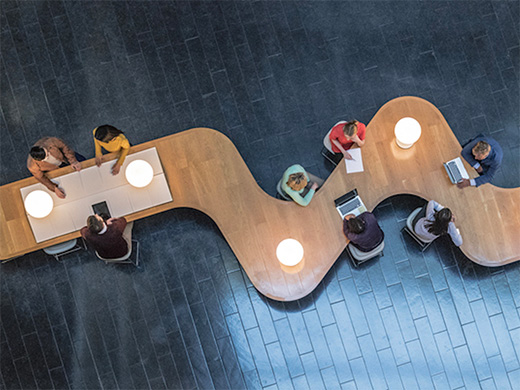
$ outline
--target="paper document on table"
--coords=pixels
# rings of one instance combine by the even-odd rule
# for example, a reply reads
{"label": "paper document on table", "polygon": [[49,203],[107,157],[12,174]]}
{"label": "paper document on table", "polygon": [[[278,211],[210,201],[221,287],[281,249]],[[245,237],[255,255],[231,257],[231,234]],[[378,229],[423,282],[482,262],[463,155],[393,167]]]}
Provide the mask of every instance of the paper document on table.
{"label": "paper document on table", "polygon": [[345,159],[346,167],[346,172],[349,173],[363,172],[364,170],[362,159],[361,150],[360,148],[353,148],[355,149],[350,149],[349,148],[348,153],[354,158],[349,160]]}

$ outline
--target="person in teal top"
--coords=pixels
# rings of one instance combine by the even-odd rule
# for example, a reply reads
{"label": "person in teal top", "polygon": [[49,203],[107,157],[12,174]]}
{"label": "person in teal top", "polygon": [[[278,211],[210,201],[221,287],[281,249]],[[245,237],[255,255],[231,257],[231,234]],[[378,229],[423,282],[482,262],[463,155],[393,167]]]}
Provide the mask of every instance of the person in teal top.
{"label": "person in teal top", "polygon": [[305,171],[305,170],[299,163],[291,166],[285,171],[281,180],[280,185],[283,193],[294,200],[298,204],[302,206],[307,206],[310,202],[316,190],[323,184],[323,180]]}

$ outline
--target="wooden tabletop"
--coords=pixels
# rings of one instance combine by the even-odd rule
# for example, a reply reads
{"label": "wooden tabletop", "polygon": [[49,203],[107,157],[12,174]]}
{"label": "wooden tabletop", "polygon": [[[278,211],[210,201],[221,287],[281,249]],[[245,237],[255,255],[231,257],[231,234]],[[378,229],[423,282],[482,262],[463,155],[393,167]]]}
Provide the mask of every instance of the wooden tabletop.
{"label": "wooden tabletop", "polygon": [[[187,207],[202,211],[215,221],[252,282],[259,291],[272,299],[287,301],[299,299],[311,292],[323,278],[345,247],[346,241],[342,232],[342,221],[334,206],[334,199],[356,187],[368,209],[372,210],[384,199],[397,194],[412,194],[436,201],[452,209],[464,240],[461,250],[472,260],[486,266],[504,265],[520,259],[520,241],[517,236],[520,229],[520,189],[502,189],[489,184],[477,188],[471,187],[460,190],[449,181],[442,163],[460,155],[461,147],[441,113],[430,102],[414,97],[401,97],[388,102],[377,113],[367,127],[366,143],[362,150],[365,172],[346,175],[343,162],[335,169],[307,208],[301,207],[294,203],[277,200],[264,192],[257,184],[232,142],[222,134],[209,128],[197,128],[151,141],[132,147],[131,153],[155,146],[159,154],[174,201],[153,208],[129,215],[127,220],[135,220],[174,208]],[[33,177],[0,187],[0,259],[8,259],[80,236],[75,232],[38,244],[34,240],[23,206],[20,189],[36,182]],[[407,116],[414,117],[422,126],[422,136],[412,148],[405,150],[396,145],[393,131],[396,121]],[[283,267],[276,258],[275,251],[278,243],[286,238],[294,238],[302,243],[305,253],[303,262],[292,268]],[[62,175],[71,171],[71,166],[50,172],[50,177]],[[471,178],[476,176],[475,171],[465,163]],[[84,167],[95,164],[92,159],[82,163]]]}

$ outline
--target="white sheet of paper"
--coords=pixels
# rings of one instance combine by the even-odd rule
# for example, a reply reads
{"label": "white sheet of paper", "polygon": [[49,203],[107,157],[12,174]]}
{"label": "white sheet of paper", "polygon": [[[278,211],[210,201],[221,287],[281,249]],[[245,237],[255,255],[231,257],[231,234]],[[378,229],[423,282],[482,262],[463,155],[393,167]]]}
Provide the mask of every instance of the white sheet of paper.
{"label": "white sheet of paper", "polygon": [[361,152],[361,148],[356,148],[352,149],[347,150],[351,156],[354,159],[350,160],[345,160],[346,168],[346,172],[349,173],[363,172],[364,170]]}

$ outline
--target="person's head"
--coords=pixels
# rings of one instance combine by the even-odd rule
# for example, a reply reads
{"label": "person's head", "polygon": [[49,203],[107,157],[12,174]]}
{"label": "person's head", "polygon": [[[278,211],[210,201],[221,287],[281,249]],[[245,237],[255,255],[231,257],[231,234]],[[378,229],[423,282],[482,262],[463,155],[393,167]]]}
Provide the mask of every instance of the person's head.
{"label": "person's head", "polygon": [[299,191],[303,189],[307,184],[308,182],[306,177],[304,173],[303,172],[299,172],[297,173],[291,174],[288,179],[287,184],[291,189],[295,191]]}
{"label": "person's head", "polygon": [[35,146],[31,148],[30,152],[30,156],[36,161],[41,161],[45,159],[46,155],[46,150],[43,148],[39,146]]}
{"label": "person's head", "polygon": [[347,227],[349,232],[356,234],[361,234],[365,229],[365,223],[361,218],[353,217],[347,220]]}
{"label": "person's head", "polygon": [[452,219],[452,211],[448,208],[444,208],[434,213],[434,221],[427,223],[426,227],[429,232],[437,236],[447,233],[448,229],[448,226]]}
{"label": "person's head", "polygon": [[98,126],[95,131],[95,138],[100,141],[103,142],[109,142],[121,134],[123,134],[123,132],[113,126],[105,124],[107,125]]}
{"label": "person's head", "polygon": [[103,218],[96,214],[94,215],[90,215],[87,219],[87,226],[92,233],[97,234],[101,231],[102,231],[105,225]]}
{"label": "person's head", "polygon": [[472,155],[473,154],[476,160],[482,160],[486,158],[489,154],[491,150],[491,146],[485,141],[480,141],[473,147],[472,151]]}
{"label": "person's head", "polygon": [[350,139],[351,138],[356,134],[357,134],[358,128],[357,126],[358,122],[357,120],[352,120],[354,121],[350,121],[344,124],[343,128],[343,132],[346,137]]}

